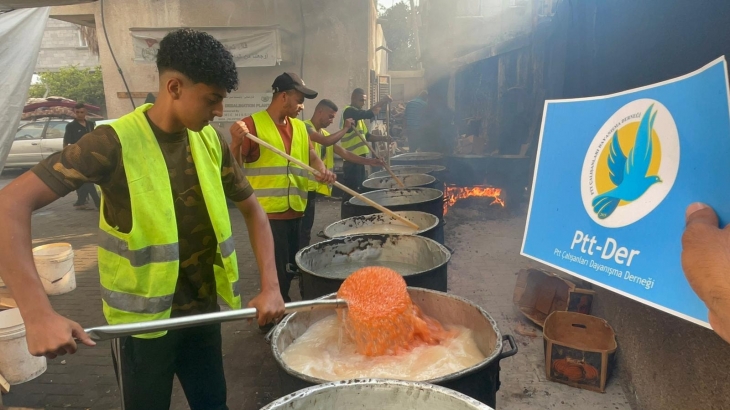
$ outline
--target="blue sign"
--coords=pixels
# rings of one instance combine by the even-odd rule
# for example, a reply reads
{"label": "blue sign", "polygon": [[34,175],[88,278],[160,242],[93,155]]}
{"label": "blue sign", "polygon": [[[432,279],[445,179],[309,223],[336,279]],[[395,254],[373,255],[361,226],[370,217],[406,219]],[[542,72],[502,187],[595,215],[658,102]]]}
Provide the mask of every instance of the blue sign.
{"label": "blue sign", "polygon": [[683,273],[680,260],[685,211],[689,204],[699,201],[714,206],[724,224],[730,219],[730,113],[726,62],[724,57],[691,74],[661,83],[608,96],[546,102],[530,207],[522,250],[523,255],[620,294],[709,328],[707,308],[691,289]]}

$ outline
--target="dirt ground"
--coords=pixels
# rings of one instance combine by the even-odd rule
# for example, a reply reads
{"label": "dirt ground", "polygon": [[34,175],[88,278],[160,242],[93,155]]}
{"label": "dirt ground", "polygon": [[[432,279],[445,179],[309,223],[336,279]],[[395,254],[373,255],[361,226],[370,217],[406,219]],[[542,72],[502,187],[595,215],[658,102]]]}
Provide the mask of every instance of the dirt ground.
{"label": "dirt ground", "polygon": [[[519,255],[525,219],[524,210],[503,219],[487,220],[464,213],[453,213],[446,218],[446,244],[455,250],[449,266],[449,292],[469,299],[486,309],[494,318],[503,333],[515,335],[520,350],[516,355],[501,362],[501,388],[498,394],[497,408],[511,410],[534,409],[630,409],[617,377],[611,378],[606,394],[590,392],[547,381],[545,377],[542,335],[539,329],[529,324],[513,309],[512,296],[517,270],[537,265]],[[32,381],[12,387],[11,393],[2,397],[5,405],[33,408],[81,409],[120,409],[118,392],[107,343],[94,348],[83,348],[75,355],[49,361],[46,373]],[[79,322],[86,327],[104,324],[99,296],[95,248],[98,212],[92,211],[76,211],[71,208],[76,194],[72,194],[33,215],[33,231],[34,245],[63,241],[72,243],[76,253],[77,289],[65,295],[50,297],[54,307],[61,313]],[[270,348],[257,328],[243,321],[223,325],[224,358],[230,409],[254,410],[281,396],[276,364],[272,357]],[[234,212],[232,218],[245,298],[250,298],[256,293],[258,284],[256,268],[251,253],[242,217]],[[319,201],[313,234],[339,219],[339,201]],[[188,409],[182,390],[177,383],[173,395],[173,409]],[[0,179],[0,188],[19,174],[7,171]],[[535,336],[521,336],[516,329],[523,333],[535,332]],[[319,240],[314,234],[313,241]]]}

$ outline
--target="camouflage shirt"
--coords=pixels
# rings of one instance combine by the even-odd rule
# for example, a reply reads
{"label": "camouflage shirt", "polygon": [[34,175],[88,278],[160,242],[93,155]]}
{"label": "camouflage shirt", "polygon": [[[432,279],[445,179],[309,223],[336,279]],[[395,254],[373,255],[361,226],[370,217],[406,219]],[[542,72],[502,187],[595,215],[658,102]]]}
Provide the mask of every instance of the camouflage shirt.
{"label": "camouflage shirt", "polygon": [[[179,237],[180,257],[180,268],[173,303],[173,316],[212,312],[218,310],[213,264],[221,264],[220,259],[216,261],[217,244],[211,221],[206,208],[195,166],[192,158],[186,130],[175,134],[164,133],[147,118],[160,146],[168,169],[174,202]],[[109,126],[102,125],[62,151],[49,157],[34,167],[32,171],[59,196],[65,196],[87,182],[92,182],[100,186],[104,197],[104,214],[109,224],[122,232],[129,233],[132,227],[131,202],[119,139],[115,131]],[[221,177],[226,197],[235,202],[243,201],[252,194],[253,190],[232,156],[226,141],[219,134],[223,155]]]}

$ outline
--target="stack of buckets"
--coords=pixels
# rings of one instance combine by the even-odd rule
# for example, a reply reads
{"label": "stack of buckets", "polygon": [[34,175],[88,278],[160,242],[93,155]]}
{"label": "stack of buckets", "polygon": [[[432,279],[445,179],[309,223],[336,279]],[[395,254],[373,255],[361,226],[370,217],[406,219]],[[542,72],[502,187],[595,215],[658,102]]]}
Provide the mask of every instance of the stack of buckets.
{"label": "stack of buckets", "polygon": [[[19,384],[33,379],[45,372],[47,365],[45,357],[34,357],[29,353],[25,336],[26,332],[23,320],[18,308],[0,311],[0,374],[12,385]],[[57,243],[37,247],[33,249],[34,261],[46,293],[50,295],[58,295],[72,291],[76,288],[76,284],[73,258],[74,254],[71,245],[66,243]],[[0,287],[5,285],[0,281]]]}

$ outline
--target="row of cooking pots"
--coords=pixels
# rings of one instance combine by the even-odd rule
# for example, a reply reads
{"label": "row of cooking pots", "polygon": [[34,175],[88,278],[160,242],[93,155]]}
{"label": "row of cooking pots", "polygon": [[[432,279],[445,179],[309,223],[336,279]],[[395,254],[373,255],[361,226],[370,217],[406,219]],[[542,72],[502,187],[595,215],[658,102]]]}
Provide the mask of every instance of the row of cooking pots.
{"label": "row of cooking pots", "polygon": [[425,313],[445,324],[464,326],[473,330],[476,342],[486,358],[470,368],[435,379],[421,382],[368,379],[330,382],[298,372],[287,365],[282,358],[283,351],[316,322],[333,313],[321,310],[289,315],[274,329],[270,339],[274,356],[278,364],[282,388],[290,394],[269,405],[265,409],[312,409],[316,408],[405,409],[485,410],[496,408],[496,393],[499,388],[500,360],[516,354],[517,347],[512,336],[502,334],[490,314],[466,299],[447,294],[448,273],[447,268],[452,252],[443,245],[443,191],[435,188],[439,182],[431,174],[445,171],[442,166],[395,166],[391,169],[407,184],[407,189],[391,189],[395,183],[386,171],[375,173],[363,184],[369,198],[407,218],[418,225],[419,229],[411,235],[351,232],[378,232],[383,225],[399,224],[395,218],[380,213],[354,197],[342,209],[342,220],[328,226],[319,235],[328,240],[303,248],[295,257],[302,276],[303,299],[333,298],[347,274],[359,267],[371,265],[386,266],[397,264],[413,267],[404,276],[412,299]]}

